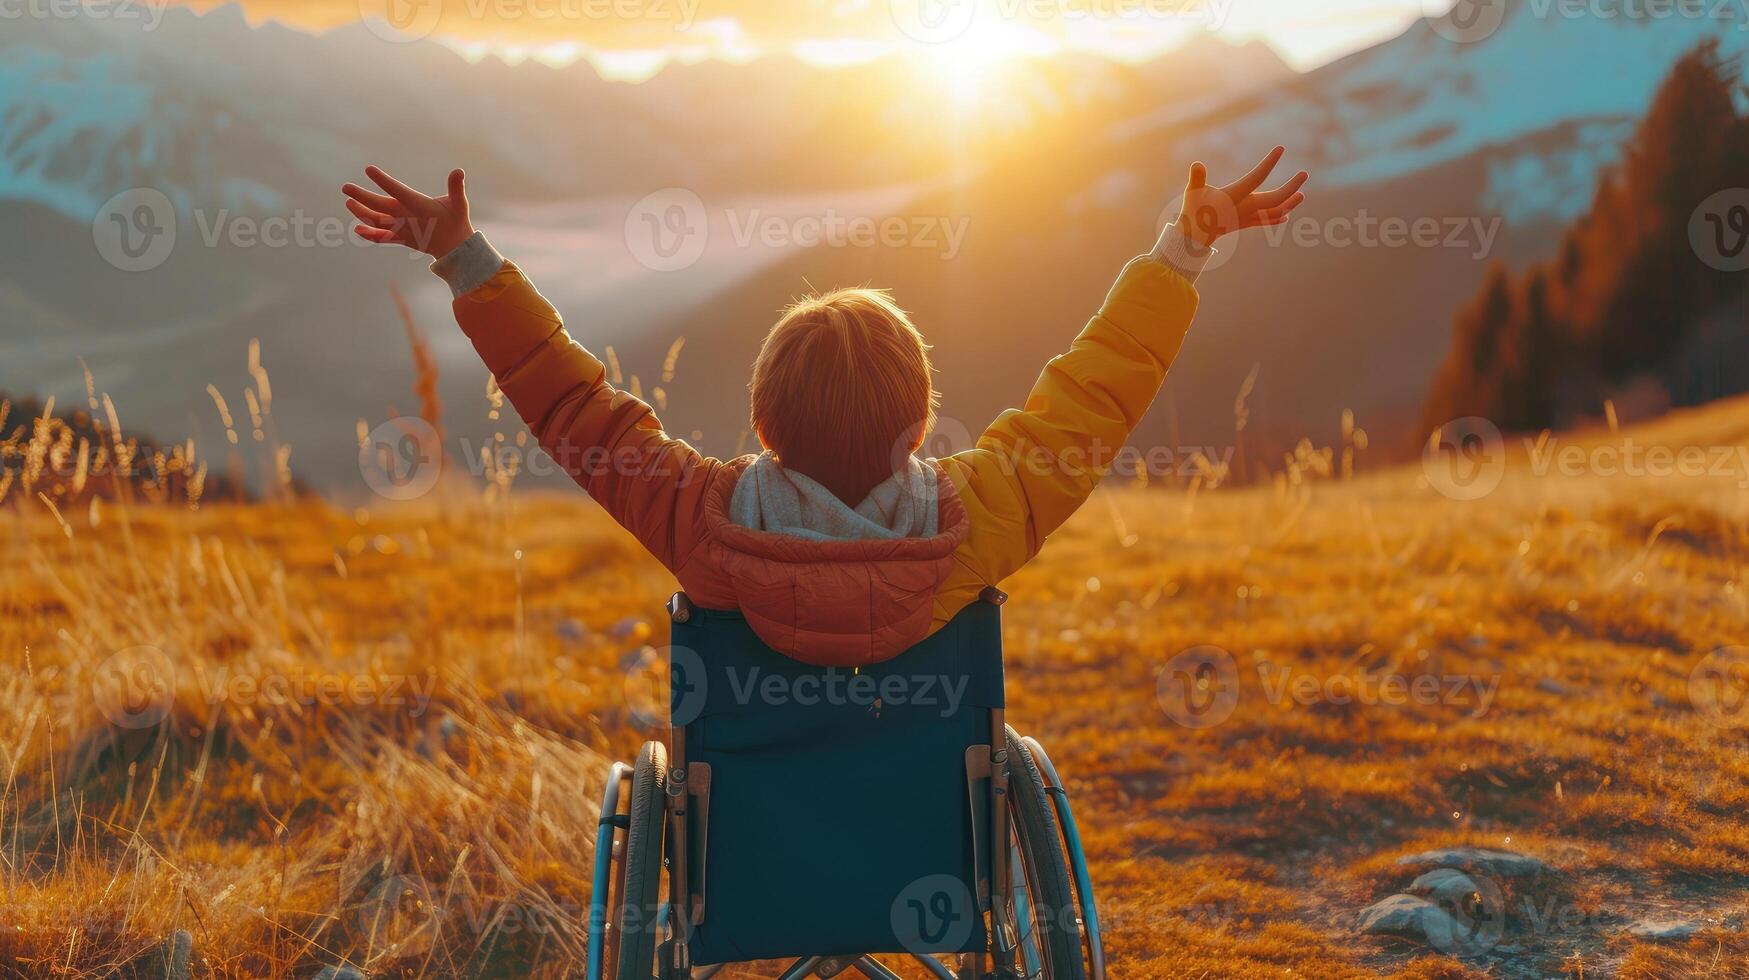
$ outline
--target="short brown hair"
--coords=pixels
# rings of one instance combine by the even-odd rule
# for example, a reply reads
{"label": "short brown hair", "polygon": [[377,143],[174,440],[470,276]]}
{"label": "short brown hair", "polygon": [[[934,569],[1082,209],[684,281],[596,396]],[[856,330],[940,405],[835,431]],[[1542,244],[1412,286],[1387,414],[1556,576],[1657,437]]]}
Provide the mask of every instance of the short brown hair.
{"label": "short brown hair", "polygon": [[753,430],[784,466],[818,481],[846,504],[855,506],[899,468],[904,457],[920,445],[934,422],[937,402],[927,344],[905,313],[885,290],[847,289],[803,298],[787,309],[767,337],[754,365],[751,385]]}

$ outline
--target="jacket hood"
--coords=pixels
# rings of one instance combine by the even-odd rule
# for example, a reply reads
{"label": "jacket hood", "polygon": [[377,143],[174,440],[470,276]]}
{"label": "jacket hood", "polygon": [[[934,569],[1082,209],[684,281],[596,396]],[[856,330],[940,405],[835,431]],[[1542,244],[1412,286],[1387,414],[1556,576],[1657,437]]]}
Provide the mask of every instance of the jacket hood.
{"label": "jacket hood", "polygon": [[969,519],[953,483],[937,464],[937,533],[930,537],[877,540],[816,540],[744,528],[729,519],[729,504],[738,481],[754,456],[729,462],[707,490],[703,502],[705,532],[697,548],[676,574],[691,600],[705,608],[738,609],[759,637],[775,650],[798,661],[823,666],[860,666],[889,660],[928,636],[938,593],[954,564],[954,553],[969,533]]}

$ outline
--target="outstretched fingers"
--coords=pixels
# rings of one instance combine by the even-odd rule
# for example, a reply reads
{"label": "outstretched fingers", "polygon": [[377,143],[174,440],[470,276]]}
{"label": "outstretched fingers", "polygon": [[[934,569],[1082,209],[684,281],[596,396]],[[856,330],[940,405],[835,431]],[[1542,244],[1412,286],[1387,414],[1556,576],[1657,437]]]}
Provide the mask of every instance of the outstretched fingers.
{"label": "outstretched fingers", "polygon": [[405,213],[406,208],[393,198],[373,192],[354,183],[345,183],[342,188],[343,193],[348,198],[378,213],[393,214]]}
{"label": "outstretched fingers", "polygon": [[1285,147],[1278,145],[1267,154],[1252,170],[1239,180],[1224,188],[1233,199],[1238,200],[1248,196],[1263,184],[1285,153]]}
{"label": "outstretched fingers", "polygon": [[400,244],[395,232],[388,229],[359,224],[353,230],[357,236],[367,241],[377,244]]}
{"label": "outstretched fingers", "polygon": [[377,166],[367,166],[366,175],[393,199],[409,209],[421,208],[430,202],[430,198],[396,179]]}
{"label": "outstretched fingers", "polygon": [[361,222],[367,225],[382,228],[392,228],[396,222],[401,219],[396,216],[373,209],[354,199],[350,199],[346,201],[346,208]]}
{"label": "outstretched fingers", "polygon": [[1304,195],[1296,193],[1280,205],[1276,207],[1257,211],[1245,217],[1240,224],[1242,229],[1279,225],[1287,221],[1293,211],[1304,199]]}
{"label": "outstretched fingers", "polygon": [[1252,196],[1247,203],[1258,210],[1267,210],[1279,207],[1295,195],[1306,182],[1309,176],[1307,172],[1301,171],[1278,188]]}
{"label": "outstretched fingers", "polygon": [[449,174],[447,186],[448,197],[452,206],[465,213],[466,209],[465,174],[462,169],[455,169]]}

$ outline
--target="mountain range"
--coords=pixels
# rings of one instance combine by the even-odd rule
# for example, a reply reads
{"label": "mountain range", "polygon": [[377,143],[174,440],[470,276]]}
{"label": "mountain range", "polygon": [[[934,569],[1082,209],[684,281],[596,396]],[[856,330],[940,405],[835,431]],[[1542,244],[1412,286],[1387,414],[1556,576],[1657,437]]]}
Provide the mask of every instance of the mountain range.
{"label": "mountain range", "polygon": [[[432,187],[452,165],[468,168],[478,223],[554,300],[585,344],[614,347],[617,361],[653,389],[675,339],[687,343],[662,400],[669,428],[720,454],[745,446],[745,369],[779,306],[808,288],[867,283],[892,287],[935,344],[946,417],[967,431],[1022,398],[1044,359],[1067,343],[1124,262],[1150,244],[1192,158],[1228,175],[1278,142],[1291,149],[1283,167],[1313,171],[1304,216],[1280,235],[1240,238],[1203,277],[1200,321],[1138,442],[1179,447],[1231,445],[1236,395],[1251,377],[1245,452],[1259,454],[1334,431],[1344,408],[1378,436],[1406,435],[1448,341],[1451,316],[1494,261],[1518,264],[1548,252],[1565,221],[1580,213],[1670,64],[1702,37],[1718,33],[1732,52],[1747,42],[1722,22],[1551,17],[1518,3],[1491,37],[1464,43],[1435,21],[1309,73],[1293,73],[1265,46],[1202,38],[1158,60],[1134,66],[1081,55],[1009,66],[967,112],[918,62],[898,57],[827,69],[788,57],[672,66],[639,84],[603,80],[591,66],[468,60],[435,41],[390,45],[361,24],[315,36],[270,23],[252,27],[237,8],[168,9],[155,30],[93,18],[12,21],[0,44],[0,340],[0,391],[83,397],[82,358],[131,426],[211,444],[225,437],[205,387],[239,393],[251,337],[274,378],[276,423],[301,478],[335,490],[358,485],[355,424],[413,408],[413,370],[389,287],[403,286],[439,360],[449,431],[475,440],[489,434],[485,373],[447,319],[447,292],[411,257],[345,244],[337,188],[370,161]],[[174,208],[175,248],[147,271],[119,269],[101,245],[119,193],[155,190]],[[711,245],[685,269],[653,269],[636,238],[640,207],[671,187],[704,213]],[[808,219],[902,220],[904,247],[872,248],[806,239]],[[1439,244],[1390,244],[1385,227],[1437,227]],[[275,218],[292,241],[278,246],[255,239]],[[962,235],[952,252],[924,234],[926,227]]]}

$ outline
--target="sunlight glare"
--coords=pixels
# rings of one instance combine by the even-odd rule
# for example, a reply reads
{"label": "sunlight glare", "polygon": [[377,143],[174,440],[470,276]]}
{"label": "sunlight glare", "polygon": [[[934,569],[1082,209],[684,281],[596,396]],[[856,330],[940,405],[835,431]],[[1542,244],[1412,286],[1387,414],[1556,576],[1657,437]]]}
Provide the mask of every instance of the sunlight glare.
{"label": "sunlight glare", "polygon": [[1024,33],[980,25],[957,38],[926,47],[926,56],[933,75],[942,83],[958,108],[968,109],[976,106],[981,99],[991,96],[1005,66],[1018,57],[1040,53]]}

